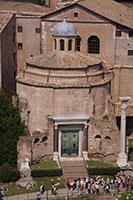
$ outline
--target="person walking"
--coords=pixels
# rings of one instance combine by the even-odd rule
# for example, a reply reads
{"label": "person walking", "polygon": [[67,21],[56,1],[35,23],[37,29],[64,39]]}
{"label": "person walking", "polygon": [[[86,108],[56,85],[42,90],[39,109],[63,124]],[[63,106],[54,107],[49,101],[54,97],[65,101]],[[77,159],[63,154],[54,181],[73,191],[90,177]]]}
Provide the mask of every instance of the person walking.
{"label": "person walking", "polygon": [[36,200],[41,200],[40,191],[38,189],[37,193]]}
{"label": "person walking", "polygon": [[45,190],[44,185],[42,183],[39,190],[41,195],[42,194],[46,191]]}

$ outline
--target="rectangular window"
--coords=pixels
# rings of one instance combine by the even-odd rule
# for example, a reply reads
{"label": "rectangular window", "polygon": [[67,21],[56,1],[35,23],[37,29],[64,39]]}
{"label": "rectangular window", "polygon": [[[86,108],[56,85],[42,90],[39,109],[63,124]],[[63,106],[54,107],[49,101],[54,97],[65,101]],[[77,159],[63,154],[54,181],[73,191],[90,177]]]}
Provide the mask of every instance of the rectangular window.
{"label": "rectangular window", "polygon": [[40,33],[41,31],[42,30],[38,27],[36,27],[35,30],[36,33]]}
{"label": "rectangular window", "polygon": [[121,37],[122,35],[122,31],[117,29],[116,32],[116,37]]}
{"label": "rectangular window", "polygon": [[133,56],[133,50],[128,50],[128,56]]}
{"label": "rectangular window", "polygon": [[23,32],[23,27],[22,26],[18,26],[18,28],[17,26],[18,32]]}
{"label": "rectangular window", "polygon": [[75,18],[78,17],[78,12],[74,12],[74,16]]}
{"label": "rectangular window", "polygon": [[23,44],[22,43],[18,43],[18,50],[22,50],[23,46]]}
{"label": "rectangular window", "polygon": [[133,37],[133,30],[130,30],[128,34],[129,37]]}

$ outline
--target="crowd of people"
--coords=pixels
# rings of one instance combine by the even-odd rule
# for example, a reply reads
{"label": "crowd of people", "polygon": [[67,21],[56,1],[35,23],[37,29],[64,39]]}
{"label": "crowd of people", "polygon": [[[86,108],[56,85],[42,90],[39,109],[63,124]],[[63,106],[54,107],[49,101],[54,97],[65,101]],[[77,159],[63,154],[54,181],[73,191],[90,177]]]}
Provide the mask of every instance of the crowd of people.
{"label": "crowd of people", "polygon": [[124,174],[118,174],[112,179],[107,178],[106,180],[99,176],[98,176],[94,178],[88,177],[72,179],[67,179],[66,181],[67,187],[69,191],[78,191],[79,195],[86,194],[104,194],[108,195],[112,194],[116,194],[120,192],[122,192],[129,191],[129,192],[133,190],[133,177],[131,177],[127,178]]}
{"label": "crowd of people", "polygon": [[[41,196],[45,191],[44,185],[42,183],[41,185],[38,191],[37,190],[37,195],[36,200],[41,200]],[[51,194],[54,196],[55,196],[59,193],[57,193],[57,188],[56,184],[52,184],[51,190]]]}

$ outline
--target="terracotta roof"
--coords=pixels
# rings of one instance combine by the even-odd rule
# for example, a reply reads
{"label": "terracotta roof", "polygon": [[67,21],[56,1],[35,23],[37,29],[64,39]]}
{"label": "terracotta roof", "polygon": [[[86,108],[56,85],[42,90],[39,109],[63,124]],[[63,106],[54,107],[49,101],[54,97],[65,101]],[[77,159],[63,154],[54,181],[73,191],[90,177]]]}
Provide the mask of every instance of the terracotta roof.
{"label": "terracotta roof", "polygon": [[78,2],[78,4],[83,6],[92,11],[110,20],[117,23],[130,28],[133,28],[133,13],[132,9],[128,7],[123,4],[116,2],[113,0],[83,0],[80,2]]}
{"label": "terracotta roof", "polygon": [[43,14],[44,12],[44,14],[50,10],[44,6],[41,6],[30,3],[20,2],[4,1],[2,1],[0,0],[0,10],[8,11],[21,12],[28,12],[39,13]]}
{"label": "terracotta roof", "polygon": [[41,55],[29,58],[27,61],[27,63],[31,65],[37,67],[35,66],[42,68],[61,69],[74,69],[83,68],[87,68],[87,66],[92,65],[100,64],[101,62],[102,61],[94,57],[90,56],[86,56],[82,54],[79,52],[60,52],[52,51],[45,55]]}
{"label": "terracotta roof", "polygon": [[57,15],[59,12],[59,15],[61,11],[65,11],[68,8],[75,5],[79,5],[107,19],[113,22],[124,26],[129,28],[133,29],[133,15],[132,8],[129,7],[121,3],[117,2],[116,2],[113,0],[79,0],[78,2],[74,3],[71,4],[67,6],[60,9],[54,11],[43,16],[41,17],[45,19],[46,19],[55,14]]}
{"label": "terracotta roof", "polygon": [[130,7],[128,8],[133,9],[133,2],[129,3],[131,2],[118,2],[124,5]]}
{"label": "terracotta roof", "polygon": [[4,27],[12,17],[14,15],[8,14],[0,14],[0,32],[2,28],[3,30]]}

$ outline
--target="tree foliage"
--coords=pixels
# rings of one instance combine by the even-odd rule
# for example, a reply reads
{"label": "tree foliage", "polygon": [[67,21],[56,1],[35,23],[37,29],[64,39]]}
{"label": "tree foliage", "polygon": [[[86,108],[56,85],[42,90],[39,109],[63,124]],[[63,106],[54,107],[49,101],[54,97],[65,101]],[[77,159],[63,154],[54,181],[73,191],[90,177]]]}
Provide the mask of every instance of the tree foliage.
{"label": "tree foliage", "polygon": [[0,167],[3,163],[8,162],[10,165],[15,166],[16,166],[17,162],[17,142],[19,138],[24,132],[24,127],[21,121],[19,110],[19,108],[18,106],[14,107],[11,102],[8,101],[3,91],[1,89],[0,92]]}

